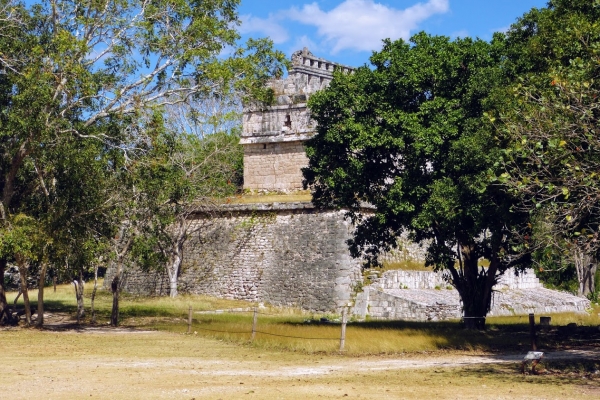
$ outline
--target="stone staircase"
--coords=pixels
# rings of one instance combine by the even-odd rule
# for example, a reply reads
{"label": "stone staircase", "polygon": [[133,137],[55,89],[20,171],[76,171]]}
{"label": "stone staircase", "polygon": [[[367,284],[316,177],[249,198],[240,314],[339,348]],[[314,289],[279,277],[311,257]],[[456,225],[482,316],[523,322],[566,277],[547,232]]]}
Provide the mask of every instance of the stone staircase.
{"label": "stone staircase", "polygon": [[[421,321],[435,321],[462,318],[462,307],[458,293],[445,279],[443,274],[427,271],[410,271],[396,270],[386,272],[380,277],[371,276],[372,283],[364,288],[356,297],[352,313],[359,318],[369,317],[375,319],[401,319]],[[501,316],[522,315],[531,313],[540,314],[547,314],[563,312],[585,312],[590,306],[590,301],[569,294],[544,288],[532,270],[517,274],[512,270],[508,270],[495,287],[489,316]]]}

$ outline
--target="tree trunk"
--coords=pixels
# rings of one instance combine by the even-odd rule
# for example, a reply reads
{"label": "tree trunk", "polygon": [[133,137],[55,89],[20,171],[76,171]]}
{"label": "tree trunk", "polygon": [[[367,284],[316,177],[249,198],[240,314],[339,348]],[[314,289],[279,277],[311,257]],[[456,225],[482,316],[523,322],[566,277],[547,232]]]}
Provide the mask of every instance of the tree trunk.
{"label": "tree trunk", "polygon": [[167,267],[170,283],[170,297],[175,298],[178,294],[178,279],[182,262],[183,246],[187,238],[187,222],[185,218],[179,218],[175,236],[171,248],[171,253],[169,257],[169,264]]}
{"label": "tree trunk", "polygon": [[583,270],[583,274],[582,278],[580,282],[579,289],[580,296],[588,298],[591,295],[595,293],[595,277],[597,270],[597,263],[590,262]]}
{"label": "tree trunk", "polygon": [[465,279],[460,285],[460,289],[456,286],[461,298],[463,305],[463,315],[465,328],[471,330],[481,330],[485,329],[485,319],[491,303],[491,291],[486,290],[487,288],[487,283],[485,277],[481,277],[478,279]]}
{"label": "tree trunk", "polygon": [[178,277],[174,276],[170,278],[170,297],[173,298],[177,297],[178,293],[177,288],[177,278]]}
{"label": "tree trunk", "polygon": [[18,292],[16,297],[14,299],[13,304],[15,307],[17,303],[19,298],[21,297],[22,293],[22,287],[19,280]]}
{"label": "tree trunk", "polygon": [[31,310],[29,298],[28,294],[27,281],[27,277],[28,273],[29,263],[19,256],[17,259],[18,270],[19,268],[20,282],[21,290],[23,297],[25,311],[26,323],[28,326],[31,325]]}
{"label": "tree trunk", "polygon": [[595,276],[597,268],[597,264],[593,258],[579,249],[575,249],[573,253],[573,261],[575,265],[578,279],[578,296],[586,298],[595,292]]}
{"label": "tree trunk", "polygon": [[77,320],[77,324],[80,324],[85,314],[83,294],[84,290],[84,282],[81,274],[79,278],[73,281],[75,292],[77,304],[77,310],[76,314]]}
{"label": "tree trunk", "polygon": [[40,270],[38,288],[37,316],[36,325],[38,327],[42,327],[44,323],[44,305],[43,301],[44,297],[44,290],[45,282],[47,267],[47,263],[43,262],[41,265]]}
{"label": "tree trunk", "polygon": [[56,293],[57,279],[58,279],[57,274],[57,267],[55,264],[54,267],[51,271],[52,275],[52,279],[53,289],[54,293]]}
{"label": "tree trunk", "polygon": [[170,291],[170,297],[173,298],[177,297],[178,293],[178,280],[179,270],[181,263],[181,258],[179,254],[176,254],[169,267]]}
{"label": "tree trunk", "polygon": [[84,284],[83,267],[80,267],[78,273],[79,271],[78,284],[78,290],[76,295],[78,308],[77,311],[77,319],[79,324],[81,319],[85,316],[84,299]]}
{"label": "tree trunk", "polygon": [[0,325],[8,323],[12,323],[12,317],[8,311],[8,305],[5,290],[4,275],[7,263],[6,258],[0,256]]}
{"label": "tree trunk", "polygon": [[97,290],[98,274],[98,264],[95,264],[94,269],[94,285],[91,297],[91,324],[96,324],[95,302],[95,298]]}
{"label": "tree trunk", "polygon": [[464,246],[460,248],[461,256],[460,269],[450,268],[452,279],[451,283],[458,290],[463,306],[464,328],[472,330],[476,329],[481,330],[485,329],[485,319],[491,305],[491,297],[493,285],[495,284],[495,274],[498,266],[488,268],[488,271],[478,266],[478,257],[470,246]]}
{"label": "tree trunk", "polygon": [[111,283],[111,287],[113,298],[111,317],[110,325],[114,327],[118,326],[119,318],[119,293],[121,274],[121,268],[119,265]]}
{"label": "tree trunk", "polygon": [[128,223],[124,223],[121,227],[120,232],[113,243],[116,257],[116,269],[115,274],[111,283],[111,287],[113,299],[110,324],[114,327],[118,326],[119,320],[119,296],[122,283],[125,258],[129,251],[133,242],[135,235],[132,233],[127,233],[129,227]]}

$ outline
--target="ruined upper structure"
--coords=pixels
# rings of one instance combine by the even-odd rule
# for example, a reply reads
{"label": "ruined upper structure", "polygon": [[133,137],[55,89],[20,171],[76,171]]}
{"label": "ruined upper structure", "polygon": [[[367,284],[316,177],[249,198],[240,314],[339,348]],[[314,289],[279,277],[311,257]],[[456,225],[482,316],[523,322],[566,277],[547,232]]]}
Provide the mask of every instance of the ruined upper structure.
{"label": "ruined upper structure", "polygon": [[269,85],[274,91],[276,101],[274,105],[264,108],[248,107],[244,110],[242,138],[240,142],[244,148],[244,189],[256,191],[294,191],[302,188],[302,177],[301,170],[308,162],[303,145],[304,141],[310,138],[315,133],[315,127],[306,105],[308,99],[313,93],[326,87],[332,79],[334,69],[339,68],[348,73],[353,69],[316,57],[305,48],[292,54],[292,66],[286,78],[271,81]]}

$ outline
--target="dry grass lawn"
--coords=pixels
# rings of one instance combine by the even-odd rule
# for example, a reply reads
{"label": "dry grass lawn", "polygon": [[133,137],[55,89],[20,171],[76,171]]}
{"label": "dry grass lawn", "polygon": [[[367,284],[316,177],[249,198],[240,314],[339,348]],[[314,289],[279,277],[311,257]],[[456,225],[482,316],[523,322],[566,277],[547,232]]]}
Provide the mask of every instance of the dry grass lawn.
{"label": "dry grass lawn", "polygon": [[589,399],[600,397],[599,378],[594,374],[569,373],[523,376],[518,372],[516,363],[494,364],[483,358],[484,364],[468,364],[479,361],[477,357],[463,353],[440,353],[431,355],[377,356],[351,357],[347,356],[268,351],[195,336],[165,332],[138,332],[125,330],[73,331],[41,331],[29,329],[14,328],[0,332],[0,343],[4,365],[2,393],[11,399],[47,398],[52,399],[80,399],[84,398],[125,399],[334,399],[342,398],[381,399]]}
{"label": "dry grass lawn", "polygon": [[[258,334],[254,343],[249,343],[249,334],[211,332],[219,330],[248,332],[251,326],[252,313],[228,314],[194,314],[194,329],[197,333],[187,334],[186,317],[188,306],[198,311],[254,306],[248,303],[197,296],[182,296],[176,299],[122,296],[123,327],[114,330],[106,326],[110,305],[110,294],[100,290],[97,301],[99,325],[89,325],[89,286],[86,292],[86,321],[81,327],[74,324],[73,315],[75,303],[71,287],[64,285],[55,293],[48,287],[46,295],[49,314],[45,330],[17,327],[0,329],[0,353],[4,366],[0,398],[21,399],[39,398],[58,399],[102,398],[111,399],[335,399],[339,398],[382,399],[585,399],[600,398],[600,333],[595,335],[599,309],[588,316],[577,316],[579,325],[586,325],[579,335],[542,337],[546,351],[555,352],[576,348],[583,339],[586,346],[586,359],[546,361],[540,368],[546,372],[540,375],[520,375],[518,362],[528,345],[526,318],[491,319],[488,332],[465,332],[454,323],[369,322],[348,324],[345,354],[337,353],[339,324],[305,323],[323,317],[288,309],[264,309],[257,330],[282,335],[309,337],[330,337],[332,340],[305,340]],[[563,325],[574,320],[574,315],[553,316],[553,322]],[[15,294],[8,295],[11,302]]]}

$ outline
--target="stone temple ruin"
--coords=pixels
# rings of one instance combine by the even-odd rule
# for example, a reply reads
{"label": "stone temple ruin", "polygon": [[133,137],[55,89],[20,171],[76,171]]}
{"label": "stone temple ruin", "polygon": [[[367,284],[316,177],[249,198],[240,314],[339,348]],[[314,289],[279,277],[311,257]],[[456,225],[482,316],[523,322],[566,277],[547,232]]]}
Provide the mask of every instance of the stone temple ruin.
{"label": "stone temple ruin", "polygon": [[[316,210],[310,202],[282,202],[278,203],[224,204],[209,216],[200,212],[194,216],[194,223],[203,225],[199,235],[190,239],[186,245],[179,281],[179,291],[288,306],[294,306],[314,311],[337,312],[348,306],[355,316],[388,319],[434,320],[457,319],[462,315],[458,292],[448,285],[442,274],[417,271],[387,271],[380,275],[374,272],[365,280],[362,274],[360,262],[349,255],[346,242],[352,235],[353,228],[340,210]],[[249,107],[244,110],[241,143],[244,149],[244,189],[252,191],[279,192],[292,192],[302,188],[301,168],[308,164],[302,143],[314,134],[315,127],[306,104],[309,96],[329,85],[336,67],[348,72],[353,69],[313,56],[306,48],[292,55],[292,67],[287,77],[270,82],[276,96],[276,104],[267,108]],[[514,271],[507,271],[501,282],[496,286],[490,315],[506,315],[571,311],[584,312],[589,306],[589,301],[568,294],[544,289],[531,270],[516,277]],[[166,273],[145,273],[133,268],[125,272],[124,291],[162,295],[167,294],[169,286]],[[384,256],[389,261],[424,261],[423,249],[407,241],[400,252]],[[110,268],[104,282],[110,282]]]}
{"label": "stone temple ruin", "polygon": [[307,100],[314,93],[326,87],[332,79],[334,69],[338,68],[345,72],[350,72],[352,68],[339,65],[312,55],[306,47],[301,51],[295,52],[292,57],[292,66],[286,79],[273,80],[269,85],[274,91],[276,98],[276,104],[265,109],[248,107],[244,111],[241,143],[244,149],[244,189],[255,191],[294,191],[302,188],[301,168],[307,165],[303,142],[311,137],[315,131],[314,123],[311,119],[307,106]]}

